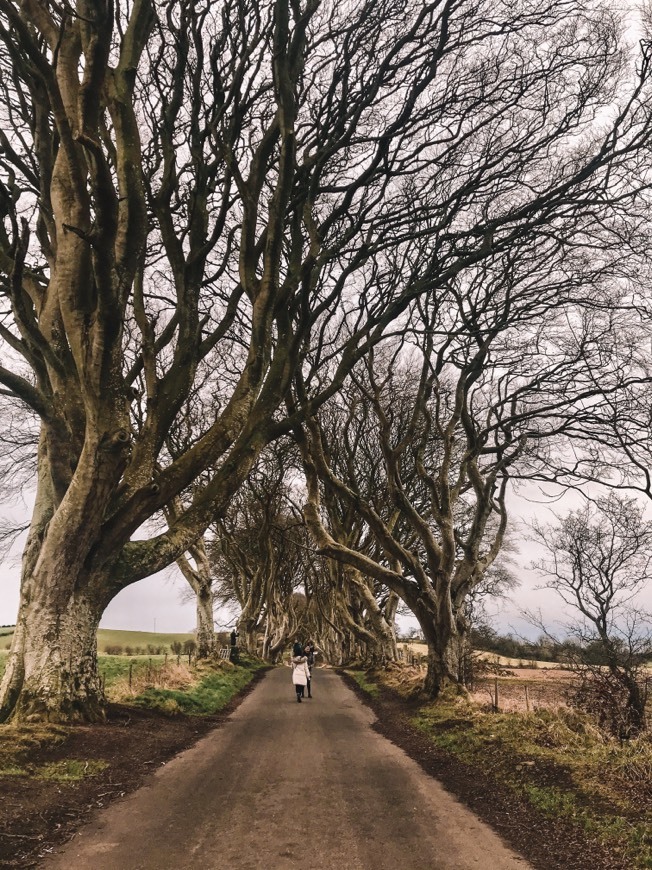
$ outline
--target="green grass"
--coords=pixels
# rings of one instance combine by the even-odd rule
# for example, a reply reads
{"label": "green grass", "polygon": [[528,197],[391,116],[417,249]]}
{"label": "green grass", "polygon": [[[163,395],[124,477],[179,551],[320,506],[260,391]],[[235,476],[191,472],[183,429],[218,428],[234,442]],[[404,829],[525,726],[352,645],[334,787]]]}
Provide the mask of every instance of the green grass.
{"label": "green grass", "polygon": [[140,631],[130,631],[100,628],[97,635],[98,641],[98,652],[102,653],[106,650],[107,646],[138,647],[145,649],[150,645],[156,647],[166,647],[170,649],[172,643],[177,641],[184,642],[195,638],[193,633],[159,633]]}
{"label": "green grass", "polygon": [[[97,635],[99,654],[103,654],[108,646],[119,646],[145,649],[149,646],[170,648],[172,643],[176,641],[184,642],[194,638],[193,633],[169,633],[119,630],[115,629],[99,628]],[[14,628],[2,628],[0,632],[0,652],[5,651],[12,641]]]}
{"label": "green grass", "polygon": [[[151,662],[153,666],[160,667],[165,659],[164,655],[119,656],[99,654],[98,659],[98,668],[100,675],[104,677],[107,689],[119,679],[128,675],[131,663],[134,673],[146,670]],[[0,679],[4,673],[7,657],[7,651],[0,651]],[[168,662],[177,659],[168,655]]]}
{"label": "green grass", "polygon": [[366,672],[357,670],[350,670],[346,669],[345,673],[352,677],[361,689],[372,697],[377,697],[379,694],[379,689],[377,685],[367,679]]}
{"label": "green grass", "polygon": [[243,688],[251,681],[255,668],[234,667],[221,669],[206,671],[194,685],[183,689],[148,688],[135,698],[132,703],[137,706],[149,708],[157,708],[169,713],[182,713],[196,715],[210,715],[219,711]]}
{"label": "green grass", "polygon": [[606,849],[618,850],[628,856],[633,868],[652,868],[652,822],[644,804],[650,802],[645,790],[652,770],[652,742],[643,738],[623,744],[605,739],[585,716],[570,711],[563,713],[539,711],[525,715],[484,713],[463,700],[450,697],[421,709],[414,722],[441,750],[454,755],[469,766],[481,770],[528,800],[532,806],[549,817],[570,820],[603,842]]}
{"label": "green grass", "polygon": [[45,780],[61,782],[76,782],[99,773],[108,766],[108,762],[101,760],[86,760],[66,759],[61,761],[51,763],[36,769],[34,773],[35,778]]}

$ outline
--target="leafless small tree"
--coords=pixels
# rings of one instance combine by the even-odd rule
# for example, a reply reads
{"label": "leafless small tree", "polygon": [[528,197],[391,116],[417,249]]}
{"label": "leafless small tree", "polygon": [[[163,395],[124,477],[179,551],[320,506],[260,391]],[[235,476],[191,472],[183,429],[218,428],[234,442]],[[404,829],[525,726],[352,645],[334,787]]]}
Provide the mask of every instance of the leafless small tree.
{"label": "leafless small tree", "polygon": [[575,700],[597,715],[603,726],[623,739],[641,733],[646,724],[647,683],[643,667],[652,654],[652,639],[649,616],[636,608],[636,596],[652,577],[652,523],[644,518],[642,507],[634,499],[612,493],[559,518],[556,524],[534,524],[535,537],[549,555],[534,565],[547,579],[546,586],[554,590],[578,617],[567,625],[568,632],[578,641],[579,666],[583,681]]}

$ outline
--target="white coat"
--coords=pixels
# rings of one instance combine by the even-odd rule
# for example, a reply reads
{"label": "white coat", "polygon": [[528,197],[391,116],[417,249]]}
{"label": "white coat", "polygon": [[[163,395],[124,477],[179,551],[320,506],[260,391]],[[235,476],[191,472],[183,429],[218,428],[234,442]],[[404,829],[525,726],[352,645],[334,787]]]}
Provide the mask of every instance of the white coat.
{"label": "white coat", "polygon": [[307,686],[310,675],[310,671],[307,662],[307,658],[303,656],[292,658],[292,680],[293,684],[298,685]]}

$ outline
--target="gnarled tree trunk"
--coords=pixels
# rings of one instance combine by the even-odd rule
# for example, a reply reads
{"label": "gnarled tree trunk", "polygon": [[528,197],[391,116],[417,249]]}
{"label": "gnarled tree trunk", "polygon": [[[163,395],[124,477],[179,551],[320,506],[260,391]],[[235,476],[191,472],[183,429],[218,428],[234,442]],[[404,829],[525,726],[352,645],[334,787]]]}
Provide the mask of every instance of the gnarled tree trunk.
{"label": "gnarled tree trunk", "polygon": [[54,722],[97,721],[104,719],[103,691],[97,669],[97,629],[104,607],[92,594],[74,591],[64,603],[61,599],[24,603],[20,608],[15,634],[0,692],[2,703],[0,710],[0,722],[6,719],[27,720],[34,717]]}
{"label": "gnarled tree trunk", "polygon": [[199,538],[188,550],[194,561],[194,567],[185,555],[177,559],[177,565],[195,594],[196,598],[196,613],[197,621],[196,628],[197,654],[198,658],[208,658],[214,653],[216,644],[213,609],[214,605],[210,564],[203,539]]}

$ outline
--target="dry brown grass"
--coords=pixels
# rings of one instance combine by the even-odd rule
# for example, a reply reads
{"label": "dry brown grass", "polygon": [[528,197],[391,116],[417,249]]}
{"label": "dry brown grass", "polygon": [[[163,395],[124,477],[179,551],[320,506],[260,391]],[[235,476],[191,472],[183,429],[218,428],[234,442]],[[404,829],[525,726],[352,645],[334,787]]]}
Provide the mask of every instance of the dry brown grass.
{"label": "dry brown grass", "polygon": [[131,685],[128,676],[121,677],[105,689],[109,701],[116,703],[128,701],[142,694],[145,690],[150,688],[180,690],[187,688],[197,681],[197,674],[186,664],[174,662],[142,669],[134,669],[131,678]]}

